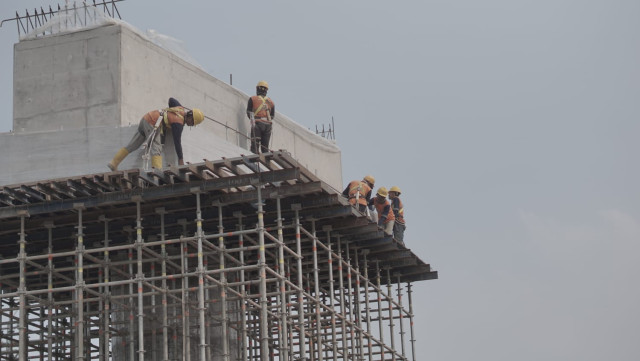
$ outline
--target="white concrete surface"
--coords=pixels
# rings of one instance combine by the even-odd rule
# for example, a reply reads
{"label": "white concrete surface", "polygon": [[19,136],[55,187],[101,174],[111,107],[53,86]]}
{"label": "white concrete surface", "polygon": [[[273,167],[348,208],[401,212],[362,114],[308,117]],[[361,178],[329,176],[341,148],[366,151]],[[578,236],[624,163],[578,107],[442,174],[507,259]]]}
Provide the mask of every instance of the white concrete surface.
{"label": "white concrete surface", "polygon": [[[208,74],[203,70],[153,43],[145,35],[121,22],[59,35],[22,41],[14,45],[14,132],[0,134],[0,150],[5,156],[0,161],[0,185],[10,184],[107,171],[106,165],[118,148],[127,144],[134,132],[142,115],[148,111],[165,107],[170,96],[177,98],[186,107],[202,109],[206,116],[223,123],[237,132],[208,119],[196,128],[185,128],[182,139],[185,161],[191,162],[248,154],[248,121],[245,112],[248,95]],[[278,112],[275,118],[271,148],[287,150],[305,166],[334,188],[342,189],[341,151],[333,142],[316,135]],[[134,152],[121,164],[120,169],[143,167],[139,152]],[[165,164],[176,164],[176,158],[172,143],[165,144]],[[277,95],[273,95],[277,110]]]}

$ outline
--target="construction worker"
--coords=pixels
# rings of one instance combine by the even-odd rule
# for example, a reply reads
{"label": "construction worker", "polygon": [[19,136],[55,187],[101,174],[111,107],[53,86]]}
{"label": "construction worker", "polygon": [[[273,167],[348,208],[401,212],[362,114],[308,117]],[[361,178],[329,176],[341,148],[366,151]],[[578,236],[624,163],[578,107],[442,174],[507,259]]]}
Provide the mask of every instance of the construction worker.
{"label": "construction worker", "polygon": [[256,154],[269,151],[269,146],[272,130],[272,122],[275,116],[275,107],[274,103],[270,98],[266,96],[269,88],[267,81],[259,81],[256,87],[256,95],[249,98],[246,113],[251,122],[251,151]]}
{"label": "construction worker", "polygon": [[[184,165],[183,155],[181,141],[181,136],[184,125],[193,126],[200,124],[204,119],[204,115],[202,111],[198,109],[187,111],[183,108],[179,101],[174,98],[169,98],[169,107],[161,110],[153,110],[145,114],[140,121],[136,132],[127,146],[119,149],[113,158],[107,165],[112,171],[116,171],[119,164],[127,155],[140,147],[151,134],[155,136],[149,143],[152,167],[158,169],[162,169],[162,143],[161,139],[163,134],[171,133],[173,138],[179,165]],[[158,130],[154,134],[154,129]]]}
{"label": "construction worker", "polygon": [[406,228],[404,217],[404,211],[402,202],[399,197],[401,193],[400,188],[396,186],[392,186],[389,190],[389,198],[391,205],[391,207],[395,217],[395,222],[393,228],[393,234],[395,239],[400,242],[404,244],[403,238],[404,232]]}
{"label": "construction worker", "polygon": [[357,205],[361,213],[366,213],[368,204],[371,198],[371,194],[375,183],[375,178],[370,175],[366,175],[362,181],[355,180],[350,182],[341,194],[348,198],[351,205],[355,206]]}
{"label": "construction worker", "polygon": [[376,197],[368,202],[376,208],[378,216],[378,225],[383,228],[385,234],[389,236],[393,235],[393,229],[395,222],[395,216],[392,210],[389,202],[386,197],[388,196],[388,190],[384,187],[380,187],[376,193]]}

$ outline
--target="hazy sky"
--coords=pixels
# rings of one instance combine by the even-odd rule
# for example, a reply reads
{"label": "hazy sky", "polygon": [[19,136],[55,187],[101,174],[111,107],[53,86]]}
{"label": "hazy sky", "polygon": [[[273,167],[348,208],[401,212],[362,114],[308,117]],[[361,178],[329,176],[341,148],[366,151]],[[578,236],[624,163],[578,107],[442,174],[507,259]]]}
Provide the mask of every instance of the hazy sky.
{"label": "hazy sky", "polygon": [[[335,119],[338,145],[342,148],[344,183],[372,173],[378,185],[402,187],[407,221],[406,244],[439,271],[440,279],[414,284],[418,360],[559,361],[640,361],[640,173],[638,158],[640,148],[640,0],[526,0],[318,1],[201,1],[127,0],[118,5],[124,20],[144,31],[150,28],[183,41],[188,51],[209,73],[226,82],[233,73],[233,86],[252,94],[257,80],[266,79],[277,109],[310,129]],[[0,27],[0,131],[9,131],[12,123],[12,47],[19,37],[13,21]],[[0,17],[6,19],[27,8],[57,3],[48,1],[1,0]]]}

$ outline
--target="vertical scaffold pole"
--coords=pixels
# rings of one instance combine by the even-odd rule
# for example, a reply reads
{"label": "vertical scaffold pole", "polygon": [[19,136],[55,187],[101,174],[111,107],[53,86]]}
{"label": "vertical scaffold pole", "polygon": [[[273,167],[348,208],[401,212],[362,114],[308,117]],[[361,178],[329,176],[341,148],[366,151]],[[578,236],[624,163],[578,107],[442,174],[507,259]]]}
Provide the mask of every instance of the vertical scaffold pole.
{"label": "vertical scaffold pole", "polygon": [[[128,331],[129,339],[129,360],[135,360],[135,338],[134,331],[135,333],[134,314],[134,302],[133,297],[134,289],[133,291],[134,286],[133,282],[128,282],[128,289],[129,291],[128,295],[129,317],[129,327]],[[127,265],[128,269],[128,273],[130,277],[133,275],[133,252],[131,248],[127,252],[127,258],[128,260]],[[133,243],[131,226],[125,226],[124,230],[127,234],[128,239],[128,243]]]}
{"label": "vertical scaffold pole", "polygon": [[333,273],[333,256],[331,238],[331,227],[329,224],[322,229],[326,231],[327,237],[327,246],[329,283],[329,293],[330,307],[332,308],[331,315],[331,333],[332,350],[331,348],[332,355],[332,359],[336,361],[338,356],[337,344],[336,323],[336,314],[334,306],[335,304],[335,283]]}
{"label": "vertical scaffold pole", "polygon": [[83,233],[84,225],[83,227],[82,212],[85,206],[81,203],[74,204],[74,207],[78,212],[77,241],[77,250],[76,248],[77,260],[76,297],[77,307],[76,335],[77,351],[76,359],[80,360],[85,359],[84,350],[84,299],[83,256],[84,252]]}
{"label": "vertical scaffold pole", "polygon": [[352,284],[352,270],[350,252],[349,242],[346,242],[345,245],[347,261],[347,285],[349,305],[348,309],[348,319],[350,324],[349,331],[349,337],[351,356],[352,358],[355,357],[355,349],[354,318],[354,294]]}
{"label": "vertical scaffold pole", "polygon": [[243,222],[242,220],[243,216],[242,212],[237,211],[232,214],[238,218],[238,230],[240,231],[238,243],[240,251],[239,254],[239,259],[241,267],[240,272],[240,278],[241,308],[241,315],[240,319],[241,323],[241,329],[240,352],[242,361],[248,361],[247,348],[247,331],[246,316],[247,318],[246,309],[246,298],[247,298],[245,282],[245,272],[244,267],[246,266],[244,258],[244,247],[243,240],[244,238],[242,233],[243,227]]}
{"label": "vertical scaffold pole", "polygon": [[338,234],[337,238],[338,246],[339,264],[338,269],[339,285],[340,307],[340,311],[342,314],[341,326],[342,336],[342,360],[348,360],[348,348],[346,333],[346,322],[345,301],[344,282],[343,267],[343,263],[342,246],[340,237]]}
{"label": "vertical scaffold pole", "polygon": [[258,213],[258,226],[259,252],[259,257],[260,289],[260,361],[268,361],[270,356],[269,353],[269,347],[268,312],[266,276],[266,269],[265,236],[263,202],[261,192],[262,185],[258,184],[256,187],[257,191]]}
{"label": "vertical scaffold pole", "polygon": [[47,331],[48,336],[47,339],[47,348],[48,360],[51,361],[53,360],[53,332],[52,317],[54,308],[53,293],[52,294],[53,286],[53,246],[52,237],[53,239],[52,230],[54,226],[52,221],[48,221],[43,225],[47,228],[48,234],[48,254],[49,254],[47,266],[48,280],[48,299],[47,322],[48,320]]}
{"label": "vertical scaffold pole", "polygon": [[[153,292],[151,296],[151,318],[153,325],[151,330],[151,334],[150,345],[148,343],[147,348],[151,349],[151,360],[158,360],[157,339],[157,335],[158,333],[156,325],[158,320],[156,302],[156,292],[157,288],[156,283],[156,273],[155,268],[157,259],[153,259],[150,263],[150,275],[152,280],[151,284]],[[152,236],[147,236],[150,238]]]}
{"label": "vertical scaffold pole", "polygon": [[292,209],[295,213],[295,232],[296,242],[297,264],[297,277],[298,293],[297,297],[298,309],[299,338],[300,338],[299,344],[300,354],[299,360],[307,360],[306,353],[306,344],[304,307],[303,303],[304,297],[302,261],[301,236],[299,212],[301,208],[300,204],[293,204]]}
{"label": "vertical scaffold pole", "polygon": [[402,290],[400,278],[400,273],[396,274],[397,280],[397,290],[398,300],[399,308],[398,306],[399,314],[399,319],[401,350],[402,358],[406,361],[405,343],[404,336],[405,332],[404,331],[403,318],[404,308],[402,302]]}
{"label": "vertical scaffold pole", "polygon": [[387,281],[387,290],[388,314],[389,321],[390,339],[390,345],[392,352],[392,361],[396,360],[395,340],[394,335],[394,322],[393,311],[394,305],[393,307],[392,290],[391,281],[390,268],[386,267]]}
{"label": "vertical scaffold pole", "polygon": [[165,217],[166,211],[164,207],[160,207],[155,210],[160,216],[160,234],[159,234],[161,242],[161,271],[162,279],[161,283],[162,291],[162,338],[163,340],[162,345],[163,349],[162,358],[163,361],[169,361],[168,325],[167,292],[168,292],[167,283],[167,271],[166,267],[167,255],[165,240],[166,236],[165,231]]}
{"label": "vertical scaffold pole", "polygon": [[204,278],[203,249],[203,236],[200,193],[197,188],[194,192],[196,196],[196,210],[197,244],[197,263],[198,285],[198,305],[199,327],[199,360],[205,360],[206,358],[205,309],[204,302]]}
{"label": "vertical scaffold pole", "polygon": [[[191,361],[191,348],[190,325],[189,318],[190,320],[189,299],[189,280],[186,274],[188,271],[188,242],[184,240],[181,243],[181,269],[182,291],[181,295],[182,297],[181,303],[182,319],[182,348],[183,360]],[[182,236],[187,237],[187,223],[186,219],[179,219],[177,223],[183,226]]]}
{"label": "vertical scaffold pole", "polygon": [[[222,332],[223,360],[228,361],[230,357],[229,352],[228,323],[227,306],[227,297],[226,293],[227,281],[225,270],[225,252],[226,254],[224,237],[220,236],[218,240],[219,242],[219,266],[221,271],[220,274],[220,292]],[[222,235],[224,231],[222,205],[218,204],[218,233]]]}
{"label": "vertical scaffold pole", "polygon": [[415,346],[414,323],[413,317],[412,292],[412,285],[409,281],[407,284],[407,288],[409,308],[410,331],[411,341],[410,339],[411,344],[412,358],[413,361],[416,361]]}
{"label": "vertical scaffold pole", "polygon": [[278,231],[277,229],[279,243],[278,252],[278,269],[281,277],[280,282],[280,301],[281,305],[280,316],[281,331],[280,348],[280,354],[283,361],[289,361],[289,349],[287,341],[288,328],[287,325],[287,312],[285,272],[284,253],[284,241],[282,220],[281,203],[280,198],[277,198],[277,223]]}
{"label": "vertical scaffold pole", "polygon": [[368,267],[369,269],[367,254],[368,256],[369,250],[367,249],[363,249],[362,252],[364,259],[364,277],[366,281],[365,288],[365,300],[366,320],[367,332],[370,336],[368,338],[368,360],[373,360],[372,346],[372,341],[371,337],[372,333],[371,328],[370,302],[369,280],[368,271]]}
{"label": "vertical scaffold pole", "polygon": [[135,197],[136,207],[136,242],[137,264],[137,272],[136,277],[137,281],[138,303],[138,313],[137,317],[138,323],[138,361],[144,361],[144,356],[145,352],[144,345],[144,312],[143,289],[143,282],[144,278],[142,258],[143,259],[142,249],[144,241],[142,237],[142,230],[141,205],[139,197]]}
{"label": "vertical scaffold pole", "polygon": [[19,333],[19,361],[27,361],[27,346],[26,321],[27,317],[26,310],[26,281],[25,277],[26,259],[26,245],[25,222],[25,218],[26,214],[22,214],[20,218],[21,219],[19,245],[19,252],[18,256],[19,266],[19,286],[18,290],[19,296],[19,327],[18,325]]}
{"label": "vertical scaffold pole", "polygon": [[376,283],[377,301],[378,323],[378,328],[380,344],[381,360],[385,359],[384,337],[383,326],[382,301],[381,286],[381,277],[380,270],[379,261],[376,261]]}
{"label": "vertical scaffold pole", "polygon": [[356,282],[355,307],[356,311],[356,316],[355,320],[359,328],[357,332],[358,332],[358,354],[360,360],[364,360],[364,347],[363,332],[364,328],[362,324],[361,298],[360,290],[361,288],[360,271],[358,253],[357,248],[354,248],[354,251]]}
{"label": "vertical scaffold pole", "polygon": [[316,317],[316,346],[318,358],[318,361],[322,361],[323,359],[322,348],[323,350],[322,333],[321,314],[320,299],[319,274],[317,248],[316,221],[312,219],[312,242],[313,264],[314,288],[314,302]]}
{"label": "vertical scaffold pole", "polygon": [[103,349],[103,353],[101,356],[102,361],[108,361],[110,344],[110,333],[109,329],[110,313],[111,304],[110,303],[111,291],[109,286],[110,278],[110,262],[109,245],[110,241],[109,236],[109,220],[104,216],[100,216],[100,220],[105,223],[105,232],[104,245],[105,249],[103,263],[104,261],[104,277],[105,287],[103,288],[104,304],[103,330],[102,331],[103,340],[102,341],[104,345]]}
{"label": "vertical scaffold pole", "polygon": [[[288,328],[288,333],[287,338],[288,336],[289,354],[289,359],[285,361],[294,361],[294,353],[293,349],[294,341],[293,320],[288,319],[291,323],[291,328]],[[286,298],[288,317],[292,314],[292,304],[291,299],[292,287],[290,281],[287,285],[287,291]],[[286,261],[286,275],[288,280],[291,280],[291,263]],[[288,259],[291,260],[291,255],[287,255]]]}

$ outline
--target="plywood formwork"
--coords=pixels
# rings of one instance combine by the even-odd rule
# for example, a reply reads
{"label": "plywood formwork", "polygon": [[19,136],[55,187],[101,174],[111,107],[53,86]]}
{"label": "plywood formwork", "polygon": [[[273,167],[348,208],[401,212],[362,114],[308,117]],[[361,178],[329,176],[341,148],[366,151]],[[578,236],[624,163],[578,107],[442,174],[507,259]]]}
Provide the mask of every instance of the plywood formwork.
{"label": "plywood formwork", "polygon": [[7,186],[0,191],[0,303],[0,360],[144,360],[416,360],[411,289],[413,282],[437,278],[437,273],[402,244],[387,236],[337,192],[299,164],[286,151],[211,161],[160,170],[144,171],[135,169]]}

